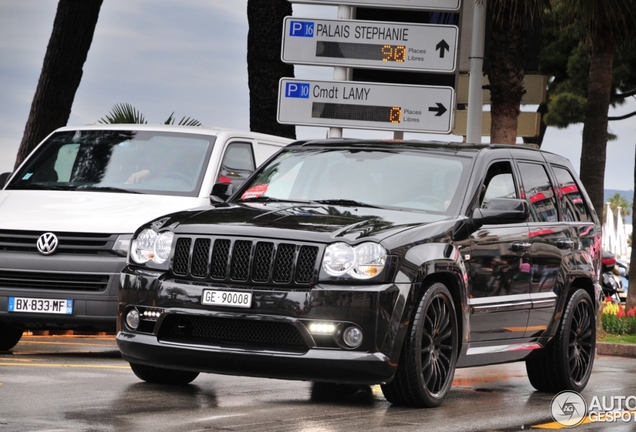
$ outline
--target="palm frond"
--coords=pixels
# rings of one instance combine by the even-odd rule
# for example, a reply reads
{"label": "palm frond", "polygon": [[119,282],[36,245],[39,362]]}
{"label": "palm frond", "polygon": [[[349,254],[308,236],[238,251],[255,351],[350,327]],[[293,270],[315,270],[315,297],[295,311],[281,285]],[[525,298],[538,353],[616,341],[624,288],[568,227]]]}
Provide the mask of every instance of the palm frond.
{"label": "palm frond", "polygon": [[147,122],[142,114],[131,105],[127,103],[123,103],[114,105],[110,112],[104,117],[98,120],[98,123],[107,124],[146,124]]}

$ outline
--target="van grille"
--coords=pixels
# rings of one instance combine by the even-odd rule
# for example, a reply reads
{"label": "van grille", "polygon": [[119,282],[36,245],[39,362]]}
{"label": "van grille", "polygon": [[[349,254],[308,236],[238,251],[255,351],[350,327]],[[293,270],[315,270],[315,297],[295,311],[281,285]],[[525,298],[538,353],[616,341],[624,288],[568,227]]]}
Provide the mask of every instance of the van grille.
{"label": "van grille", "polygon": [[8,271],[0,270],[0,286],[4,288],[32,289],[39,290],[86,291],[94,292],[101,291],[105,291],[108,286],[110,276],[106,274],[77,274],[57,273]]}
{"label": "van grille", "polygon": [[181,237],[176,240],[175,252],[171,270],[177,276],[198,278],[216,281],[247,282],[257,284],[311,285],[315,280],[317,273],[319,246],[272,241],[201,237]]}
{"label": "van grille", "polygon": [[[85,254],[89,255],[107,253],[111,254],[113,246],[118,236],[117,234],[83,233],[61,232],[53,232],[58,238],[58,247],[54,254]],[[47,231],[0,230],[0,250],[5,251],[39,253],[36,246],[38,238]]]}

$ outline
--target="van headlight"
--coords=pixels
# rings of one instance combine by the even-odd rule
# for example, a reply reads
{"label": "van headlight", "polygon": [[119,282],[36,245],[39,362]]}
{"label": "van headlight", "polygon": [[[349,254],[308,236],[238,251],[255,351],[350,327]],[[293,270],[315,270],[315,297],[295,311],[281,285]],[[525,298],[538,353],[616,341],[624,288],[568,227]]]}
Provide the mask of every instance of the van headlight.
{"label": "van headlight", "polygon": [[370,242],[362,243],[355,246],[351,246],[345,243],[340,242],[329,245],[325,250],[322,265],[323,270],[330,276],[339,276],[348,275],[358,279],[367,279],[372,278],[381,273],[385,266],[387,261],[387,254],[385,248],[378,244]]}
{"label": "van headlight", "polygon": [[130,258],[133,262],[138,264],[153,263],[159,265],[166,263],[169,257],[174,236],[173,232],[169,231],[158,233],[151,229],[146,228],[139,232],[132,240],[130,251]]}

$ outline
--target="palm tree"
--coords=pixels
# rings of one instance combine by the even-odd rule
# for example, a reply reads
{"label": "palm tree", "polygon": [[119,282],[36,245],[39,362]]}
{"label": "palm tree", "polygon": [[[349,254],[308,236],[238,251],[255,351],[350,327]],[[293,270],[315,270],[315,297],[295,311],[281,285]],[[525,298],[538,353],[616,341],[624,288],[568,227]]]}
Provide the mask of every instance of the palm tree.
{"label": "palm tree", "polygon": [[636,0],[553,0],[560,2],[565,9],[568,21],[578,23],[582,28],[591,57],[582,144],[580,171],[580,177],[598,214],[602,214],[604,203],[604,180],[606,161],[606,150],[608,138],[608,115],[612,85],[613,58],[616,46],[626,38],[636,25]]}
{"label": "palm tree", "polygon": [[250,95],[250,130],[291,138],[296,138],[295,126],[277,123],[278,84],[281,77],[294,77],[294,65],[283,63],[280,57],[282,34],[281,27],[284,17],[292,14],[292,4],[287,0],[247,0],[247,14],[249,27],[247,45],[247,55],[248,83]]}
{"label": "palm tree", "polygon": [[521,99],[526,91],[523,84],[524,74],[524,66],[526,59],[526,48],[525,44],[528,26],[543,18],[544,10],[550,7],[550,0],[490,0],[488,4],[491,14],[490,67],[489,75],[491,102],[491,142],[512,144],[516,144],[517,128]]}
{"label": "palm tree", "polygon": [[[629,216],[631,213],[631,209],[632,205],[623,197],[618,193],[613,194],[607,201],[613,214],[616,215],[618,214],[618,209],[621,208],[621,217]],[[606,218],[606,213],[604,210],[603,217],[604,222]],[[617,221],[614,221],[614,227]]]}
{"label": "palm tree", "polygon": [[52,131],[66,125],[71,112],[72,104],[83,74],[83,68],[93,37],[101,6],[103,0],[60,0],[57,9],[41,72],[28,117],[23,137],[18,150],[15,166],[17,168],[38,143]]}
{"label": "palm tree", "polygon": [[[98,120],[98,123],[105,124],[146,124],[147,122],[142,114],[131,105],[127,103],[123,103],[114,105],[110,112],[104,117]],[[178,125],[191,126],[201,126],[201,124],[198,120],[188,117],[184,117],[179,121]],[[163,124],[171,125],[175,123],[174,111]]]}

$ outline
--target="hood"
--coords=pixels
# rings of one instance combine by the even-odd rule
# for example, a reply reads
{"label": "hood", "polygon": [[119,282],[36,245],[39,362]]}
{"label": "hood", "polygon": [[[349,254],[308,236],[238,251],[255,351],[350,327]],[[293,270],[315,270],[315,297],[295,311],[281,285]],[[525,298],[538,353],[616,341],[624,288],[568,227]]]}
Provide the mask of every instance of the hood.
{"label": "hood", "polygon": [[132,233],[141,225],[164,214],[202,205],[202,199],[194,197],[181,197],[161,195],[103,192],[2,190],[0,194],[0,230],[25,230],[71,232],[116,233]]}
{"label": "hood", "polygon": [[222,205],[202,211],[181,212],[170,216],[165,224],[174,224],[175,233],[203,233],[244,236],[284,238],[321,242],[326,242],[346,238],[352,241],[363,239],[378,241],[413,227],[442,220],[447,220],[449,216],[429,214],[411,211],[314,204],[264,203],[243,203]]}

